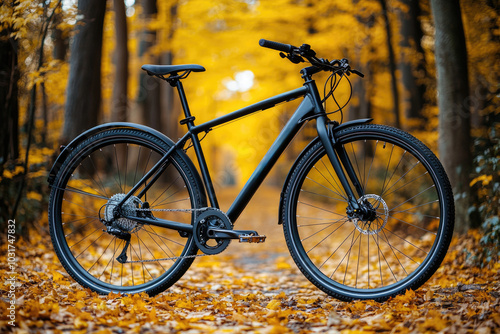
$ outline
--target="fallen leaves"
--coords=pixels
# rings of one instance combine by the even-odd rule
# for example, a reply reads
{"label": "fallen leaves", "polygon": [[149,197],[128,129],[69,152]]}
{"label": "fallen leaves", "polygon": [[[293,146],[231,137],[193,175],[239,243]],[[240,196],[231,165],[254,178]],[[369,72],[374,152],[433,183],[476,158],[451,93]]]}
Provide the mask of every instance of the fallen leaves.
{"label": "fallen leaves", "polygon": [[[16,332],[89,333],[109,334],[114,333],[228,333],[232,332],[285,333],[377,333],[381,332],[402,333],[440,332],[445,333],[496,333],[500,327],[500,264],[494,263],[486,268],[479,268],[469,264],[463,249],[478,249],[478,234],[472,233],[467,237],[455,239],[441,269],[418,291],[410,291],[382,303],[367,301],[342,302],[327,296],[309,283],[296,268],[283,250],[277,247],[278,241],[269,245],[275,247],[269,252],[241,254],[237,244],[229,247],[228,252],[218,256],[199,258],[181,280],[168,290],[154,297],[143,294],[130,295],[112,294],[101,296],[75,283],[64,270],[44,238],[33,236],[31,245],[21,241],[16,245],[18,250],[16,297],[16,327],[11,327],[5,318],[0,319],[0,332],[9,329]],[[0,288],[6,292],[7,262],[4,255],[0,255]],[[5,293],[0,300],[0,307],[5,311],[9,301]],[[245,245],[248,252],[255,251],[251,246]]]}

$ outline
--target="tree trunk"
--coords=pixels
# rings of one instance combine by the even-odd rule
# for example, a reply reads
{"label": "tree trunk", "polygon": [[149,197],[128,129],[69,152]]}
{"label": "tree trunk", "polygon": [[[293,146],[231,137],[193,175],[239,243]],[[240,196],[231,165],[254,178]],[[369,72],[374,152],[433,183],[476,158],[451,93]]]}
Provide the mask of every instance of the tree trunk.
{"label": "tree trunk", "polygon": [[369,80],[371,73],[366,73],[370,66],[369,62],[366,67],[361,67],[357,68],[366,75],[364,79],[358,78],[354,81],[352,92],[356,99],[351,105],[349,109],[348,118],[349,120],[353,120],[363,118],[371,118],[371,103],[367,88],[370,84]]}
{"label": "tree trunk", "polygon": [[19,143],[18,132],[19,124],[18,95],[18,87],[17,83],[19,79],[18,59],[17,55],[18,43],[14,38],[6,38],[10,33],[10,29],[5,29],[0,32],[0,118],[1,120],[0,125],[0,172],[3,172],[3,166],[7,161],[16,159],[19,155]]}
{"label": "tree trunk", "polygon": [[402,82],[405,89],[404,104],[404,113],[408,119],[418,119],[422,120],[421,125],[424,125],[424,121],[422,111],[424,104],[425,85],[421,81],[426,76],[425,65],[424,52],[421,45],[421,41],[423,34],[420,24],[419,18],[420,14],[420,7],[418,1],[408,0],[399,0],[406,5],[406,10],[400,10],[398,15],[401,23],[401,41],[400,45],[402,49],[399,67]]}
{"label": "tree trunk", "polygon": [[391,78],[391,87],[393,99],[393,107],[395,127],[399,128],[401,127],[400,114],[399,94],[396,75],[396,62],[394,50],[392,42],[392,32],[389,18],[388,16],[386,0],[378,0],[382,8],[382,13],[385,24],[386,34],[386,41],[388,50],[389,58],[389,67]]}
{"label": "tree trunk", "polygon": [[114,0],[115,22],[116,45],[115,52],[115,80],[113,90],[111,121],[127,121],[127,108],[128,102],[127,98],[128,84],[128,54],[127,39],[128,33],[125,4],[123,0]]}
{"label": "tree trunk", "polygon": [[[351,104],[348,113],[348,121],[359,119],[372,117],[372,106],[370,98],[372,95],[371,88],[373,84],[371,81],[373,78],[370,61],[364,65],[358,68],[361,72],[365,74],[365,78],[356,77],[353,85],[352,92],[356,99]],[[369,157],[373,157],[373,151],[370,146],[363,145],[358,153],[362,156]],[[359,53],[359,48],[357,48],[357,52]],[[355,57],[359,59],[359,56]]]}
{"label": "tree trunk", "polygon": [[[160,103],[162,122],[162,132],[170,138],[174,139],[178,137],[178,133],[179,125],[178,121],[180,112],[180,106],[174,104],[174,93],[177,91],[174,88],[167,84],[162,84],[161,89]],[[161,58],[161,64],[167,65],[172,64],[173,60],[173,53],[169,51],[164,53]]]}
{"label": "tree trunk", "polygon": [[[140,71],[140,76],[138,100],[138,104],[141,111],[144,124],[154,128],[162,132],[162,123],[160,103],[160,83],[159,79],[148,76],[144,71]],[[156,43],[156,31],[145,29],[142,33],[139,49],[139,56],[142,57],[144,63],[158,63],[158,57],[152,56],[146,58],[148,50]],[[147,22],[157,15],[157,9],[156,0],[141,0],[143,19]]]}
{"label": "tree trunk", "polygon": [[455,194],[456,208],[456,231],[465,232],[469,226],[468,210],[469,206],[469,178],[472,165],[470,127],[470,111],[465,102],[469,93],[466,46],[459,2],[454,0],[431,0],[431,6],[434,18],[435,32],[435,47],[437,74],[437,85],[439,116],[439,148],[440,158],[450,179]]}
{"label": "tree trunk", "polygon": [[[355,57],[360,62],[357,66],[360,71],[365,74],[365,78],[354,77],[352,91],[354,99],[350,105],[348,115],[348,120],[353,120],[363,118],[370,118],[372,113],[372,106],[370,98],[372,95],[372,84],[373,86],[372,77],[371,62],[370,58],[374,50],[372,46],[365,46],[370,45],[367,36],[365,40],[354,47]],[[356,20],[367,30],[372,29],[375,23],[375,15],[355,15]],[[368,59],[362,60],[362,49],[368,47],[370,47]],[[360,0],[356,0],[352,2],[356,6]]]}
{"label": "tree trunk", "polygon": [[[169,85],[162,85],[161,98],[161,107],[163,120],[162,131],[169,137],[175,139],[178,135],[179,124],[178,121],[180,113],[181,113],[180,106],[175,104],[174,101],[175,90]],[[176,1],[170,6],[169,15],[169,28],[167,36],[166,35],[168,45],[170,46],[175,33],[175,23],[178,13],[178,1]],[[173,52],[169,50],[163,53],[161,60],[162,64],[168,65],[173,63]]]}
{"label": "tree trunk", "polygon": [[[62,22],[63,16],[61,12],[56,12],[54,16],[52,27],[52,33],[51,37],[53,42],[53,50],[52,55],[55,60],[59,60],[63,61],[66,59],[66,55],[68,50],[68,40],[67,36],[65,36],[64,32],[56,27]],[[57,9],[58,11],[61,9]],[[59,6],[62,7],[62,5]]]}
{"label": "tree trunk", "polygon": [[101,99],[101,57],[103,34],[103,25],[106,8],[106,0],[78,0],[78,12],[84,17],[77,24],[77,32],[73,40],[71,47],[70,72],[67,90],[67,98],[63,131],[62,142],[66,143],[75,137],[83,131],[97,124],[99,115]]}
{"label": "tree trunk", "polygon": [[[13,38],[8,37],[11,33],[10,29],[4,29],[0,31],[0,133],[0,175],[2,175],[5,167],[11,165],[8,161],[13,162],[19,157],[19,131],[18,84],[19,77],[18,60],[18,42]],[[0,198],[0,228],[6,232],[8,219],[13,219],[12,212],[12,196],[8,196],[12,193],[14,179],[6,178],[0,178],[0,191],[2,195]],[[6,239],[0,241],[1,246]]]}

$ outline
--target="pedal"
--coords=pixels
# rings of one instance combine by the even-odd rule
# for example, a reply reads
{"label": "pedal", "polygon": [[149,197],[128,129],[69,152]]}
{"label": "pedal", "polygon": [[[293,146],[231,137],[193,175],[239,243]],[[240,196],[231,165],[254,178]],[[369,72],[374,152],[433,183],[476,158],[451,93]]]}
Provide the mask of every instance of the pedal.
{"label": "pedal", "polygon": [[264,235],[240,235],[239,237],[239,241],[240,243],[244,242],[249,243],[261,243],[265,242],[266,236]]}

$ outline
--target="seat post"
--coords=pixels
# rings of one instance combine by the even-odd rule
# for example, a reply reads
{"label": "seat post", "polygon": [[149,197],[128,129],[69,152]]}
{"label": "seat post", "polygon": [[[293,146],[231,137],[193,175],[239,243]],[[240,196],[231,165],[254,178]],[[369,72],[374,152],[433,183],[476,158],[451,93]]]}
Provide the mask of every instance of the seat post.
{"label": "seat post", "polygon": [[183,86],[180,80],[178,79],[174,81],[176,82],[171,83],[172,86],[176,87],[178,92],[182,107],[184,112],[185,118],[179,122],[182,124],[187,124],[189,130],[194,124],[193,122],[196,118],[191,115]]}

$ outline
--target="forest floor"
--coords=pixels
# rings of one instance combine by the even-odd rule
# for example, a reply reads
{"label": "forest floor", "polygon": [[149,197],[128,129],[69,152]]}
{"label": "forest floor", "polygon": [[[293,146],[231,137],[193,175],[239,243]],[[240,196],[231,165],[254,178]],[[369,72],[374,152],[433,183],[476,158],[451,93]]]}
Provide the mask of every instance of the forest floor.
{"label": "forest floor", "polygon": [[[237,229],[254,229],[268,236],[265,244],[241,244],[234,242],[220,255],[198,258],[180,281],[168,290],[154,297],[143,294],[128,296],[113,294],[102,296],[83,288],[69,277],[57,259],[46,230],[31,235],[30,242],[16,241],[15,296],[15,321],[8,318],[10,279],[6,243],[0,249],[0,286],[3,291],[0,302],[3,315],[0,321],[0,332],[13,331],[17,333],[194,333],[375,333],[381,332],[404,333],[498,333],[500,329],[500,264],[495,263],[483,269],[470,264],[467,255],[479,249],[479,236],[477,231],[453,240],[452,245],[441,267],[423,287],[381,303],[370,301],[342,302],[326,295],[307,281],[298,270],[289,255],[278,219],[279,190],[267,187],[259,191],[237,223]],[[220,203],[228,203],[237,195],[233,189],[222,191]]]}

